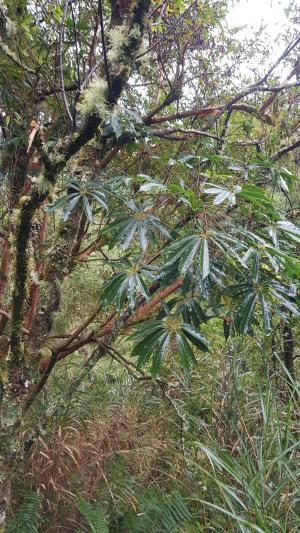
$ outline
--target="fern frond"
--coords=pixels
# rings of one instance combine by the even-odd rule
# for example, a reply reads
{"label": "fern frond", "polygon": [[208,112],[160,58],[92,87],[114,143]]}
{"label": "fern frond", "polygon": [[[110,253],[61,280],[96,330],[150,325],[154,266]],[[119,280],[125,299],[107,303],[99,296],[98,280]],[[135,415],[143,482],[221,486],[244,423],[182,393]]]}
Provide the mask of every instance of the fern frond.
{"label": "fern frond", "polygon": [[100,508],[98,503],[91,503],[85,500],[78,496],[77,501],[77,505],[78,509],[84,518],[87,524],[90,528],[90,533],[109,533],[109,531],[106,519],[103,513]]}
{"label": "fern frond", "polygon": [[5,533],[38,533],[38,525],[40,517],[39,511],[39,507],[41,499],[39,495],[35,492],[29,492],[25,497],[16,514],[13,519],[9,520],[5,528]]}
{"label": "fern frond", "polygon": [[135,520],[134,527],[131,533],[176,533],[190,520],[191,516],[190,512],[183,497],[176,491],[174,491],[167,496],[156,492],[148,493],[141,502],[139,515]]}

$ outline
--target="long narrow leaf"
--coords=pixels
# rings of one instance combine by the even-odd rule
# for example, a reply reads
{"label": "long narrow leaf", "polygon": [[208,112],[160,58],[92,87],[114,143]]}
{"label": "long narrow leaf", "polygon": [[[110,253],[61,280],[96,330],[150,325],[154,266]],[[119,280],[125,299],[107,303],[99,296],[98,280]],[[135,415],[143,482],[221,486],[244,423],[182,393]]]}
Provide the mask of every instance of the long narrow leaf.
{"label": "long narrow leaf", "polygon": [[200,270],[202,274],[202,278],[204,279],[208,276],[210,271],[209,256],[208,243],[207,239],[201,239],[199,259],[200,265]]}

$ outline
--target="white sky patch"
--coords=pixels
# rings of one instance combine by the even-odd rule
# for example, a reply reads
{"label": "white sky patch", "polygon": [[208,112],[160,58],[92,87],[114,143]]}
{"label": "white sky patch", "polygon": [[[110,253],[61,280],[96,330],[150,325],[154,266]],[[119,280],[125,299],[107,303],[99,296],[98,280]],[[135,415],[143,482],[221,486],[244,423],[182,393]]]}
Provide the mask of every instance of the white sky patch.
{"label": "white sky patch", "polygon": [[[285,11],[290,5],[290,0],[242,0],[238,1],[233,0],[226,19],[229,28],[243,27],[234,36],[240,41],[253,35],[263,26],[262,37],[268,45],[268,49],[271,61],[276,61],[285,48],[285,45],[280,37],[284,32],[289,21]],[[251,61],[249,57],[249,65],[243,65],[243,69],[249,75],[256,60]],[[280,68],[275,72],[280,75],[280,79],[284,80],[288,74],[288,70]]]}
{"label": "white sky patch", "polygon": [[283,2],[268,0],[241,0],[238,2],[234,1],[233,6],[229,11],[227,18],[228,23],[230,27],[241,26],[246,26],[248,27],[241,31],[248,33],[251,29],[258,30],[262,22],[267,25],[267,33],[272,37],[277,36],[283,21],[286,17],[284,12],[284,8],[287,8],[289,4],[289,0],[281,1]]}

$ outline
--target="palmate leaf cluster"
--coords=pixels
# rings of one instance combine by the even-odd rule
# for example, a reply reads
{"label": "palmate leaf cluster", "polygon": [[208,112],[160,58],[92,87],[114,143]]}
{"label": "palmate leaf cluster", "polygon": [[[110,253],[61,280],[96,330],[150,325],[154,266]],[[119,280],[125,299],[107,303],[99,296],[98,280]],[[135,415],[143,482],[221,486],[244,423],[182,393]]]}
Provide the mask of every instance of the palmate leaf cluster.
{"label": "palmate leaf cluster", "polygon": [[204,280],[210,274],[210,254],[209,250],[210,244],[226,256],[228,261],[236,261],[241,263],[242,261],[237,252],[244,248],[245,250],[245,245],[240,241],[223,232],[206,232],[199,228],[199,234],[190,235],[177,240],[169,246],[168,251],[170,257],[165,266],[171,266],[178,261],[178,269],[181,275],[196,268]]}
{"label": "palmate leaf cluster", "polygon": [[62,195],[54,202],[46,207],[47,212],[52,212],[59,209],[62,209],[62,218],[65,222],[69,217],[72,211],[77,204],[80,204],[83,212],[87,218],[88,222],[92,222],[93,214],[93,204],[96,204],[100,208],[106,210],[108,209],[105,192],[100,181],[92,180],[84,183],[72,178],[68,178],[65,183],[66,193]]}
{"label": "palmate leaf cluster", "polygon": [[129,339],[137,341],[133,350],[132,355],[138,357],[138,366],[143,367],[151,358],[151,372],[154,377],[158,374],[167,352],[170,345],[175,346],[180,358],[182,366],[185,370],[189,370],[190,366],[197,363],[191,344],[203,352],[208,351],[209,347],[208,343],[204,336],[192,325],[182,321],[179,315],[168,315],[162,320],[149,320],[145,323],[138,326]]}
{"label": "palmate leaf cluster", "polygon": [[142,203],[138,204],[131,199],[125,203],[126,210],[120,211],[115,218],[114,221],[107,225],[103,233],[106,234],[110,234],[110,239],[113,245],[119,244],[126,251],[133,242],[136,237],[143,251],[147,249],[150,241],[156,243],[158,237],[170,238],[170,234],[165,227],[154,213],[150,205],[146,203]]}
{"label": "palmate leaf cluster", "polygon": [[[103,284],[101,298],[107,306],[115,305],[118,311],[130,307],[133,313],[138,304],[151,300],[151,287],[155,284],[163,289],[177,279],[182,279],[181,289],[163,302],[163,309],[157,308],[136,326],[129,339],[134,345],[132,355],[137,358],[139,367],[149,364],[153,375],[157,375],[163,363],[170,354],[177,356],[186,370],[197,362],[197,351],[209,351],[209,344],[201,330],[201,325],[214,317],[221,318],[224,323],[224,335],[252,334],[256,328],[268,334],[277,321],[299,315],[297,290],[300,273],[300,265],[296,251],[300,236],[300,230],[294,221],[289,220],[273,199],[274,176],[288,176],[289,187],[294,187],[298,178],[286,170],[274,169],[268,161],[256,159],[247,166],[228,157],[210,156],[200,161],[214,171],[215,184],[208,179],[197,188],[188,186],[181,177],[179,183],[161,182],[158,177],[141,174],[136,178],[122,177],[108,179],[106,186],[111,192],[117,184],[119,208],[112,209],[102,232],[106,236],[109,249],[117,250],[122,258],[107,263],[115,272]],[[160,207],[167,200],[181,206],[181,213],[187,212],[187,223],[181,224],[168,218]],[[199,158],[192,156],[181,159],[180,164],[193,168],[194,163],[199,165]],[[282,182],[278,181],[278,194],[282,194]],[[263,188],[255,183],[263,180],[265,184]],[[126,199],[134,189],[134,198]],[[243,180],[239,183],[242,172]]]}
{"label": "palmate leaf cluster", "polygon": [[156,275],[159,268],[149,265],[139,265],[137,257],[136,263],[132,262],[125,258],[121,261],[116,261],[109,263],[114,269],[118,267],[118,272],[105,283],[102,288],[102,298],[105,303],[114,304],[118,310],[122,310],[127,300],[130,307],[134,307],[137,295],[142,295],[146,300],[149,299],[149,294],[146,282],[147,279],[153,281],[158,278]]}

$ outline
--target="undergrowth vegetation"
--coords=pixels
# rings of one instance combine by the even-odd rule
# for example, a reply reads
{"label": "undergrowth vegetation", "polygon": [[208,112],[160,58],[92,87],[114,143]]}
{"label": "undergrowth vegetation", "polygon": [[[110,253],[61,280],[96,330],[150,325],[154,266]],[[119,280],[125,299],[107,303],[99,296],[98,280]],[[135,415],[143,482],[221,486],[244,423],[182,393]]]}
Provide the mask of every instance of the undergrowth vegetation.
{"label": "undergrowth vegetation", "polygon": [[[219,531],[297,532],[300,526],[299,455],[299,389],[281,377],[279,359],[273,369],[268,363],[267,346],[259,347],[255,338],[245,342],[237,339],[221,348],[224,341],[216,339],[213,361],[203,354],[198,367],[188,375],[175,366],[168,371],[168,391],[151,382],[138,382],[114,363],[105,363],[93,374],[91,382],[67,405],[52,429],[41,437],[27,464],[25,478],[19,482],[15,504],[24,524],[18,525],[18,513],[8,525],[8,532],[37,530],[41,532],[72,531],[153,533]],[[57,395],[63,386],[66,372],[72,371],[72,365],[66,363],[52,377]],[[31,530],[25,528],[28,520],[33,524]]]}

